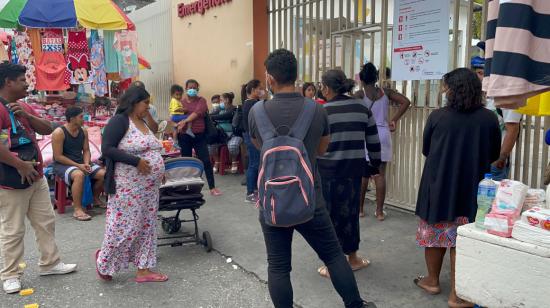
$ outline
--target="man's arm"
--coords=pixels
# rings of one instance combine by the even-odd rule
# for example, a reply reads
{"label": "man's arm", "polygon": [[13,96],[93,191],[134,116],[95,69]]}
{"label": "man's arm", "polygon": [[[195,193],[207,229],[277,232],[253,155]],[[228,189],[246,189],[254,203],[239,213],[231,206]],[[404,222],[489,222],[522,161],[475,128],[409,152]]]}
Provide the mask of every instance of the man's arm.
{"label": "man's arm", "polygon": [[53,158],[55,162],[68,166],[72,166],[76,167],[80,169],[84,169],[84,166],[80,165],[63,155],[63,146],[65,135],[60,127],[53,132],[52,137],[52,143],[51,141],[52,146]]}
{"label": "man's arm", "polygon": [[27,119],[35,132],[41,135],[50,135],[53,131],[53,127],[51,122],[47,120],[40,118],[36,112],[29,107],[29,109],[24,108],[21,104],[17,103],[12,103],[8,105],[10,109],[14,114],[14,115],[22,117]]}
{"label": "man's arm", "polygon": [[519,134],[520,128],[520,123],[505,123],[506,133],[501,148],[500,155],[498,160],[493,163],[496,167],[501,169],[505,167],[507,160],[511,154],[512,151],[515,146]]}

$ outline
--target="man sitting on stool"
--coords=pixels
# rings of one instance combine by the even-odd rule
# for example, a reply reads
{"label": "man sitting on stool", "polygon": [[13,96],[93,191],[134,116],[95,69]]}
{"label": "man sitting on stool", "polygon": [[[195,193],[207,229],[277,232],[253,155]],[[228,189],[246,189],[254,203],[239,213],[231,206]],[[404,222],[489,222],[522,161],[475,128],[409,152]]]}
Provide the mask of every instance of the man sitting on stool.
{"label": "man sitting on stool", "polygon": [[103,185],[105,170],[99,166],[91,163],[91,155],[87,130],[83,126],[83,110],[79,107],[69,107],[65,112],[67,123],[55,130],[52,135],[52,145],[54,161],[54,171],[55,175],[63,179],[67,185],[71,186],[73,201],[74,212],[73,216],[76,220],[83,221],[87,221],[91,220],[91,216],[86,213],[82,205],[82,199],[84,187],[85,176],[90,176],[90,180],[94,182],[93,191],[94,204],[103,207],[105,206],[99,198]]}

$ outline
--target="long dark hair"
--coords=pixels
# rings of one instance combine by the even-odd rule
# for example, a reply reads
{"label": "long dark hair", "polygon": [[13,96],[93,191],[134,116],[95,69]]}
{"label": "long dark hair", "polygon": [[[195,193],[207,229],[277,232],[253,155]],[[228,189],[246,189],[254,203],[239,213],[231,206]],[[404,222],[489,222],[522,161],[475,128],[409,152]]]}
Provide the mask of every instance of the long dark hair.
{"label": "long dark hair", "polygon": [[346,77],[345,73],[341,70],[329,70],[323,74],[322,79],[322,84],[333,90],[337,94],[346,94],[351,92],[355,86],[355,81]]}
{"label": "long dark hair", "polygon": [[241,99],[243,103],[247,100],[249,94],[250,95],[254,89],[258,88],[261,84],[260,80],[254,79],[252,80],[242,86],[241,91]]}
{"label": "long dark hair", "polygon": [[482,93],[482,86],[480,81],[476,74],[469,69],[465,68],[458,68],[448,73],[443,76],[443,81],[448,90],[446,96],[447,100],[447,104],[446,106],[457,111],[465,112],[477,109],[483,106]]}
{"label": "long dark hair", "polygon": [[144,88],[136,86],[132,86],[127,89],[124,93],[118,100],[119,105],[116,111],[116,114],[121,114],[130,115],[133,111],[135,106],[142,101],[149,99],[150,95]]}
{"label": "long dark hair", "polygon": [[310,82],[305,82],[302,87],[302,94],[305,98],[305,94],[308,88],[313,87],[314,91],[315,94],[317,91],[317,89],[314,83]]}

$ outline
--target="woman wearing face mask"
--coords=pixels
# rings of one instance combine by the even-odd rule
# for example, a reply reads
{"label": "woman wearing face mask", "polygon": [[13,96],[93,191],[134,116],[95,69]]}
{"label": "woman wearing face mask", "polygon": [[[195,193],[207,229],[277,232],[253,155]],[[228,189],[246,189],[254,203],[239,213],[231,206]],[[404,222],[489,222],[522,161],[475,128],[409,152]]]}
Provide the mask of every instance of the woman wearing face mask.
{"label": "woman wearing face mask", "polygon": [[[235,96],[233,93],[223,93],[221,96],[221,101],[219,107],[219,112],[210,114],[211,119],[216,122],[218,127],[222,129],[228,137],[227,144],[228,150],[230,155],[231,167],[228,171],[234,174],[237,173],[239,163],[237,159],[240,151],[240,147],[243,141],[242,137],[236,135],[233,130],[232,121],[236,111],[236,107],[232,104]],[[214,169],[214,173],[218,172],[220,167],[219,158],[219,150],[220,144],[209,145],[209,152],[212,158],[213,157],[215,162]]]}
{"label": "woman wearing face mask", "polygon": [[[191,79],[186,82],[186,93],[182,100],[182,104],[189,113],[189,117],[178,124],[178,140],[181,150],[182,157],[192,157],[192,151],[194,150],[197,156],[203,163],[206,176],[210,191],[213,196],[218,196],[222,194],[220,190],[215,187],[215,183],[213,169],[209,157],[207,142],[207,138],[205,134],[205,116],[208,111],[207,103],[205,99],[198,95],[199,89],[199,84],[195,79]],[[193,137],[185,133],[184,129],[187,123],[191,123],[192,131],[195,136]]]}
{"label": "woman wearing face mask", "polygon": [[[392,151],[391,132],[395,132],[397,123],[410,106],[410,100],[394,90],[388,88],[382,89],[377,84],[379,72],[372,63],[367,63],[363,67],[360,73],[360,78],[362,83],[364,95],[364,101],[369,109],[373,114],[376,121],[381,145],[381,155],[382,163],[379,169],[379,174],[373,176],[376,187],[376,205],[375,216],[380,221],[384,220],[386,214],[384,210],[384,206],[386,193],[386,176],[385,172],[387,163],[391,161],[392,157]],[[364,174],[362,186],[362,191],[360,211],[362,217],[365,216],[364,209],[365,196],[368,184],[368,180],[372,175],[367,164]],[[389,118],[390,102],[398,103],[400,107],[390,120]]]}
{"label": "woman wearing face mask", "polygon": [[490,165],[500,156],[501,136],[499,123],[496,114],[483,107],[481,83],[475,73],[465,68],[459,68],[443,76],[443,89],[446,95],[445,107],[434,111],[429,115],[424,130],[422,152],[426,159],[421,179],[416,206],[416,214],[419,218],[416,240],[417,245],[424,248],[428,275],[415,278],[414,283],[429,294],[434,295],[441,292],[439,280],[443,261],[447,250],[450,250],[451,290],[448,300],[449,307],[473,307],[473,303],[468,303],[457,296],[455,289],[455,266],[457,227],[474,221],[477,209],[477,185],[490,170]]}
{"label": "woman wearing face mask", "polygon": [[248,154],[248,168],[246,174],[246,181],[247,191],[245,201],[246,202],[255,204],[257,200],[257,182],[259,166],[260,153],[257,148],[253,144],[249,132],[248,119],[250,111],[256,102],[257,102],[264,97],[265,93],[261,86],[261,82],[255,79],[250,81],[242,87],[241,96],[246,99],[243,104],[243,113],[244,141],[246,145]]}
{"label": "woman wearing face mask", "polygon": [[150,270],[156,266],[157,260],[156,253],[157,245],[156,226],[159,197],[159,189],[164,173],[164,164],[161,154],[162,145],[146,124],[149,107],[149,94],[144,88],[132,86],[119,98],[119,106],[115,115],[109,122],[105,128],[102,143],[102,152],[106,162],[106,172],[104,185],[105,191],[109,196],[104,239],[101,249],[96,251],[96,270],[99,277],[104,280],[111,280],[113,274],[128,267],[131,262],[137,267],[136,282],[162,282],[168,280],[168,276]]}

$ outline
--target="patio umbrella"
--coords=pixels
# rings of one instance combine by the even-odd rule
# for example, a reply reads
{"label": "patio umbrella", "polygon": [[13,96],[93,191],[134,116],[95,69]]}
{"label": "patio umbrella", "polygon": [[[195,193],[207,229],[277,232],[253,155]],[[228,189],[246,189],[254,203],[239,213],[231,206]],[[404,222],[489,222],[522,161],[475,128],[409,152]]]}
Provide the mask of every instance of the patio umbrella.
{"label": "patio umbrella", "polygon": [[19,15],[19,23],[24,26],[32,28],[75,28],[79,24],[88,29],[119,30],[128,29],[135,29],[134,25],[122,11],[110,0],[50,0],[46,1],[42,0],[27,0],[26,4]]}
{"label": "patio umbrella", "polygon": [[23,8],[27,2],[27,0],[0,0],[0,28],[6,28],[13,29],[18,27],[18,18]]}

